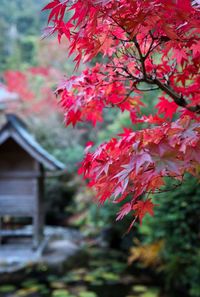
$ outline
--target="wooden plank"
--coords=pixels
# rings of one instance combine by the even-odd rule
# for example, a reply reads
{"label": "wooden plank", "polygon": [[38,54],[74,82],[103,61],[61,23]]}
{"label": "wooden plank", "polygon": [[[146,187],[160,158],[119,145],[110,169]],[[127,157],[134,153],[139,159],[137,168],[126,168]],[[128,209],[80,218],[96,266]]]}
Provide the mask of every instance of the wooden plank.
{"label": "wooden plank", "polygon": [[29,230],[23,230],[17,229],[15,230],[0,230],[0,236],[5,237],[22,237],[20,236],[27,237],[32,236],[33,233]]}
{"label": "wooden plank", "polygon": [[[33,179],[25,180],[21,179],[17,179],[1,178],[0,181],[0,195],[32,195],[34,194],[35,180]],[[19,198],[20,197],[16,198],[19,199]]]}
{"label": "wooden plank", "polygon": [[11,216],[33,216],[35,211],[35,205],[34,196],[32,195],[19,195],[21,196],[13,195],[0,195],[0,216],[10,215]]}

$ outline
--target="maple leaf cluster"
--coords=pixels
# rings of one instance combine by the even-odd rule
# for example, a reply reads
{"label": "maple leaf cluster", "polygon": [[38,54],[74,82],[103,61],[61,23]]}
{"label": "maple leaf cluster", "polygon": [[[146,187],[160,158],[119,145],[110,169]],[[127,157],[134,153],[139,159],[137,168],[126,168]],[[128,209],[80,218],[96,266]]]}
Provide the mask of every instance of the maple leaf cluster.
{"label": "maple leaf cluster", "polygon": [[[95,125],[97,121],[102,121],[104,108],[117,108],[122,111],[127,110],[133,123],[133,130],[124,129],[124,133],[99,146],[96,150],[87,152],[79,172],[84,174],[85,178],[89,178],[91,186],[95,188],[98,198],[101,203],[110,198],[116,203],[125,202],[118,214],[118,219],[122,219],[126,214],[133,213],[133,223],[138,217],[141,222],[147,212],[153,215],[153,204],[148,195],[160,190],[164,184],[166,176],[181,182],[186,171],[198,176],[200,159],[200,127],[199,123],[200,103],[200,77],[199,73],[200,59],[200,26],[199,5],[198,1],[180,0],[95,0],[53,0],[43,10],[49,10],[48,26],[45,30],[44,36],[57,32],[59,42],[63,35],[69,40],[69,55],[74,54],[77,68],[81,61],[88,62],[98,55],[102,55],[102,62],[86,70],[78,77],[74,76],[63,81],[57,90],[65,115],[66,124],[74,125],[80,121],[90,121]],[[144,106],[143,91],[160,90],[160,95],[155,106],[155,114],[143,115],[140,109]],[[134,123],[147,123],[150,127],[134,132]]]}

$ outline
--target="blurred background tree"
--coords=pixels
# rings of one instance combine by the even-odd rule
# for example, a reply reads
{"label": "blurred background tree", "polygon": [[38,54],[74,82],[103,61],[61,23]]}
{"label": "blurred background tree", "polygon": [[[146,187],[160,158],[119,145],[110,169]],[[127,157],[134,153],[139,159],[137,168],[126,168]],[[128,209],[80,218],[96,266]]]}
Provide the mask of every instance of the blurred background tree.
{"label": "blurred background tree", "polygon": [[0,48],[3,53],[3,58],[1,54],[0,69],[2,71],[8,69],[12,69],[21,68],[27,64],[35,65],[33,64],[37,62],[34,60],[37,44],[36,40],[37,40],[42,27],[45,21],[45,14],[39,14],[38,12],[41,8],[48,1],[42,0],[43,1],[35,0],[37,1],[31,0],[24,1],[18,0],[2,0],[0,7],[0,20],[1,18],[0,26],[1,30],[0,43]]}

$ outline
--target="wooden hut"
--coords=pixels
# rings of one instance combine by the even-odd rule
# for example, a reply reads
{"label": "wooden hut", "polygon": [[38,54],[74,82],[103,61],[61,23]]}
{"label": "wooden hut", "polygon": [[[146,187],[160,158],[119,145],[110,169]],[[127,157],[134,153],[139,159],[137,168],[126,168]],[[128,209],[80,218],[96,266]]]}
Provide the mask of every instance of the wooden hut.
{"label": "wooden hut", "polygon": [[[44,212],[43,194],[44,188],[44,176],[45,170],[64,170],[64,165],[57,160],[39,145],[34,138],[28,131],[24,123],[15,115],[9,113],[6,117],[6,122],[0,131],[0,217],[8,216],[13,217],[28,217],[32,218],[32,225],[33,247],[37,248],[43,236]],[[9,236],[13,237],[14,236],[19,235],[20,230],[17,232],[13,230],[5,230],[0,227],[0,237]]]}

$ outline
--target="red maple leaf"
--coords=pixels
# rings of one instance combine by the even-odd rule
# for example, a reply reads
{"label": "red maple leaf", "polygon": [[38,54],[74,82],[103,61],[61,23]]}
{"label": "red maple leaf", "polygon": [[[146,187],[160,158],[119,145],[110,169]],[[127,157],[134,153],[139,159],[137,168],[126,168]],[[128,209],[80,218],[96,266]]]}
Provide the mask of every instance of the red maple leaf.
{"label": "red maple leaf", "polygon": [[153,209],[155,205],[156,204],[153,204],[151,199],[147,199],[146,201],[137,201],[135,205],[131,208],[134,210],[135,210],[135,216],[139,218],[140,224],[142,224],[143,217],[148,213],[152,216],[154,215]]}
{"label": "red maple leaf", "polygon": [[124,204],[119,212],[116,220],[120,220],[124,218],[125,214],[126,215],[131,211],[132,207],[131,208],[131,203],[128,203]]}
{"label": "red maple leaf", "polygon": [[161,114],[163,113],[164,114],[166,118],[172,119],[172,118],[176,112],[176,111],[178,107],[178,106],[175,102],[171,102],[163,97],[161,97],[159,98],[160,102],[156,105],[156,108],[158,108],[158,113]]}

